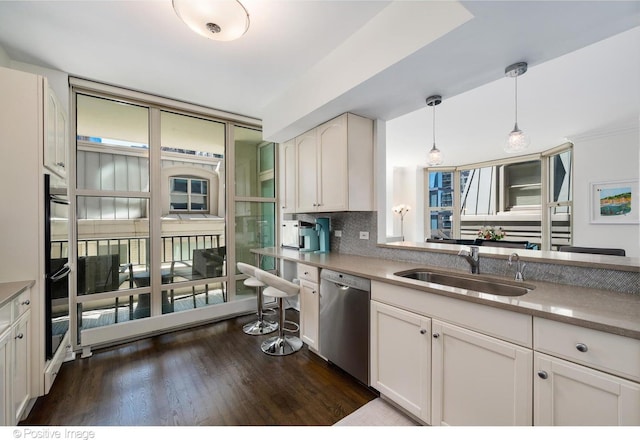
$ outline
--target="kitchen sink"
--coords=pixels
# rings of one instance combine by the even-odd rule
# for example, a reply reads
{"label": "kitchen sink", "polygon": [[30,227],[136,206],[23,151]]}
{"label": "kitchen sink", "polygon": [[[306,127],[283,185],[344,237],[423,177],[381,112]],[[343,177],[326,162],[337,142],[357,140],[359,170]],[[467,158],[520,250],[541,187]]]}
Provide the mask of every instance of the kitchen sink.
{"label": "kitchen sink", "polygon": [[522,296],[535,288],[535,286],[518,283],[511,283],[492,280],[452,274],[448,274],[422,269],[396,272],[394,275],[410,279],[464,289],[479,292],[502,296]]}

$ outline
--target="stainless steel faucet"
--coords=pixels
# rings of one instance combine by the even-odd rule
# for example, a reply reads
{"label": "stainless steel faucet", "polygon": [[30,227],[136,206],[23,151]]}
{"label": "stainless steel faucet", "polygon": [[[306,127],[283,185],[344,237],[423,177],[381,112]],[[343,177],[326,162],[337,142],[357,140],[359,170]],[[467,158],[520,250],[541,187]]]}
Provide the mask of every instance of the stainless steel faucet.
{"label": "stainless steel faucet", "polygon": [[524,281],[524,276],[523,274],[526,263],[522,263],[519,259],[519,255],[516,253],[512,253],[509,257],[508,261],[508,265],[511,266],[515,263],[516,265],[515,281]]}
{"label": "stainless steel faucet", "polygon": [[463,249],[459,251],[458,255],[466,259],[470,266],[471,273],[476,274],[480,274],[480,265],[479,246],[470,246],[470,251]]}

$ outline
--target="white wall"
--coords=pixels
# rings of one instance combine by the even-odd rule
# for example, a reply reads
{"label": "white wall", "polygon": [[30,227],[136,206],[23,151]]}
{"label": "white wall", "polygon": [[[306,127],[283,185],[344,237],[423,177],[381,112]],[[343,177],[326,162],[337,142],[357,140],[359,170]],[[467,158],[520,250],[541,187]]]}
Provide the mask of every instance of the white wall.
{"label": "white wall", "polygon": [[9,67],[9,65],[10,61],[11,61],[6,52],[2,46],[0,46],[0,66],[5,67]]}
{"label": "white wall", "polygon": [[[394,237],[401,237],[403,232],[405,241],[416,241],[416,236],[415,232],[416,224],[416,198],[415,191],[416,185],[415,172],[415,168],[409,167],[394,167],[392,171],[391,187],[392,193],[392,203],[389,209],[389,215],[392,220],[392,230],[390,235]],[[411,210],[404,215],[403,225],[401,225],[400,215],[392,211],[393,207],[399,205],[408,205]]]}
{"label": "white wall", "polygon": [[624,248],[629,257],[640,257],[640,224],[590,224],[590,183],[595,182],[617,181],[639,178],[640,170],[640,141],[638,120],[633,125],[606,132],[590,133],[572,137],[574,148],[574,191],[573,246]]}

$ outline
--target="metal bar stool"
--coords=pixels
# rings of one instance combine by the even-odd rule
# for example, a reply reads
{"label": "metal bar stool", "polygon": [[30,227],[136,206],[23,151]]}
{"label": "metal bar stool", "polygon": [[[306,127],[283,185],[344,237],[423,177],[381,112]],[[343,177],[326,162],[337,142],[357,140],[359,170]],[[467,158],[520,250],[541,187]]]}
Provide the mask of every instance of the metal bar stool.
{"label": "metal bar stool", "polygon": [[[301,349],[303,344],[301,339],[296,336],[285,335],[284,332],[294,332],[298,331],[299,327],[297,323],[290,321],[285,321],[285,316],[284,299],[298,295],[300,286],[282,278],[260,269],[256,269],[255,274],[256,278],[267,286],[263,293],[266,296],[273,297],[277,299],[279,310],[279,324],[278,335],[267,339],[261,345],[262,351],[267,354],[277,356],[287,355],[295,352]],[[285,323],[295,326],[292,328],[285,328]]]}
{"label": "metal bar stool", "polygon": [[258,319],[243,326],[244,333],[252,335],[261,335],[271,333],[278,329],[278,323],[269,321],[263,318],[266,314],[263,308],[263,287],[266,285],[255,277],[255,272],[257,268],[246,263],[238,262],[237,265],[239,271],[244,274],[250,277],[244,280],[244,286],[257,288],[257,313]]}

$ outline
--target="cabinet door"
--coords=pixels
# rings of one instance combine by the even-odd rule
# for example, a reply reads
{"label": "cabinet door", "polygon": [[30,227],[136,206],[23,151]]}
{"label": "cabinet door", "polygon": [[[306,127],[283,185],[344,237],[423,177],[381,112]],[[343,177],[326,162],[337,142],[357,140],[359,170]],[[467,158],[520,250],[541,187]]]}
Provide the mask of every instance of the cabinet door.
{"label": "cabinet door", "polygon": [[51,88],[48,87],[45,79],[45,89],[47,90],[45,110],[45,124],[44,161],[44,166],[62,178],[66,178],[67,153],[67,137],[68,133],[67,124],[67,117],[62,107]]}
{"label": "cabinet door", "polygon": [[13,425],[13,419],[11,411],[12,406],[11,391],[11,373],[10,369],[11,363],[11,359],[10,355],[11,351],[11,346],[9,342],[13,333],[9,330],[7,330],[0,334],[0,426]]}
{"label": "cabinet door", "polygon": [[536,352],[534,358],[536,375],[534,379],[534,425],[575,426],[593,425],[591,426],[640,425],[640,384],[623,379],[566,361]]}
{"label": "cabinet door", "polygon": [[317,150],[316,129],[313,129],[295,139],[297,159],[296,176],[297,187],[296,196],[296,208],[297,212],[312,212],[317,210]]}
{"label": "cabinet door", "polygon": [[528,349],[468,330],[434,320],[432,324],[432,387],[432,425],[489,425],[493,426],[532,425],[532,350]]}
{"label": "cabinet door", "polygon": [[409,412],[427,423],[431,422],[430,412],[431,364],[431,342],[430,337],[431,319],[371,300],[371,386]]}
{"label": "cabinet door", "polygon": [[21,417],[30,397],[30,360],[29,362],[31,338],[29,326],[30,322],[30,315],[31,311],[27,310],[16,322],[13,326],[13,345],[12,360],[13,388],[12,392],[13,398],[13,403],[12,408],[16,423],[19,422]]}
{"label": "cabinet door", "polygon": [[317,128],[318,150],[318,211],[323,212],[348,210],[348,166],[347,115],[345,114],[322,125]]}
{"label": "cabinet door", "polygon": [[296,172],[297,160],[295,140],[290,140],[280,145],[280,153],[279,157],[280,167],[280,198],[281,208],[283,213],[296,213]]}
{"label": "cabinet door", "polygon": [[318,350],[318,338],[319,330],[318,326],[319,320],[319,293],[318,284],[302,279],[300,281],[300,331],[301,339],[313,349]]}

